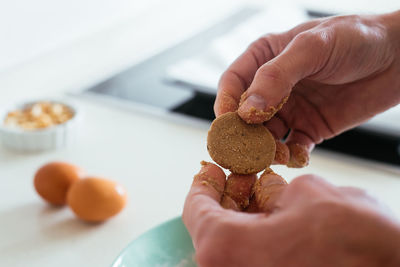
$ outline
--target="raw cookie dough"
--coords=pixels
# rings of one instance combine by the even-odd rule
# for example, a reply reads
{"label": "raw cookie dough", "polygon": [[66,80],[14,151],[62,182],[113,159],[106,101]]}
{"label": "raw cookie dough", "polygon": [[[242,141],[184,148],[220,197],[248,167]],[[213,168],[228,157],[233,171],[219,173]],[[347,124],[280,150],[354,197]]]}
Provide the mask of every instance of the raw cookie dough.
{"label": "raw cookie dough", "polygon": [[274,159],[276,148],[275,140],[269,130],[261,124],[248,124],[242,120],[236,112],[228,112],[214,120],[208,133],[207,144],[208,151],[212,159],[221,166],[229,170],[233,173],[240,174],[252,174],[257,173],[270,166]]}

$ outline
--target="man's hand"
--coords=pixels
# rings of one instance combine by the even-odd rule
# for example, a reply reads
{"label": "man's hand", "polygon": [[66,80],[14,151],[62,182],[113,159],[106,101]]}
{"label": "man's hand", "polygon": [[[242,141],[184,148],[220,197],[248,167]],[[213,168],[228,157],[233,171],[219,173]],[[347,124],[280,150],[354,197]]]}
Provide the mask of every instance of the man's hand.
{"label": "man's hand", "polygon": [[264,122],[277,139],[281,139],[291,130],[286,142],[304,145],[310,150],[317,144],[365,121],[400,102],[400,12],[378,16],[341,16],[309,21],[281,34],[269,34],[254,42],[228,69],[221,78],[214,109],[217,116],[230,111],[238,110],[240,116],[249,123],[260,123]]}
{"label": "man's hand", "polygon": [[225,209],[220,206],[221,199],[225,183],[225,173],[213,163],[204,164],[199,174],[195,176],[191,190],[186,200],[183,215],[183,220],[193,240],[198,265],[204,267],[244,266],[261,267],[329,267],[354,266],[371,267],[400,266],[400,227],[379,203],[359,189],[347,187],[336,187],[315,176],[309,175],[297,178],[284,188],[276,200],[272,213],[267,214],[261,213],[252,214]]}

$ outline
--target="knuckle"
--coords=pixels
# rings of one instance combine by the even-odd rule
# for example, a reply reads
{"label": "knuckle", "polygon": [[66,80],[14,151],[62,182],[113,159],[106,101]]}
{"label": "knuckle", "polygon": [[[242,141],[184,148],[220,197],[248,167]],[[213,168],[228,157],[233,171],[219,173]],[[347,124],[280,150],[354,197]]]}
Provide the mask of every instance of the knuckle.
{"label": "knuckle", "polygon": [[285,48],[289,40],[288,39],[288,33],[269,33],[259,38],[259,42],[264,43],[265,46],[269,47],[274,57],[280,54]]}
{"label": "knuckle", "polygon": [[285,75],[283,70],[282,69],[278,64],[274,63],[267,63],[259,69],[258,70],[256,75],[260,76],[269,80],[269,82],[272,82],[278,85],[281,84],[285,84],[287,83],[287,79],[285,79]]}
{"label": "knuckle", "polygon": [[267,40],[263,38],[260,38],[255,41],[251,43],[247,49],[247,54],[251,56],[254,60],[256,63],[258,67],[262,66],[269,57],[269,54],[271,54],[271,49],[268,40]]}
{"label": "knuckle", "polygon": [[261,78],[261,80],[266,80],[271,87],[272,88],[278,88],[282,90],[286,90],[293,87],[294,85],[291,79],[288,77],[291,75],[284,71],[284,69],[280,66],[278,62],[269,61],[256,71],[256,79]]}
{"label": "knuckle", "polygon": [[331,25],[334,24],[339,24],[351,22],[358,22],[362,21],[362,16],[355,14],[349,14],[351,15],[334,16],[328,19],[328,21]]}
{"label": "knuckle", "polygon": [[364,24],[364,19],[359,15],[345,15],[343,16],[336,16],[326,19],[322,25],[323,29],[327,32],[329,28],[330,29],[331,37],[336,34],[337,35],[341,35],[345,33],[353,32],[354,35],[354,29],[355,29],[360,25]]}
{"label": "knuckle", "polygon": [[323,30],[313,31],[309,31],[303,32],[297,35],[294,39],[294,44],[296,44],[300,46],[305,46],[309,48],[315,49],[319,49],[324,48],[328,46],[331,39],[330,34],[330,32],[326,29],[321,29]]}
{"label": "knuckle", "polygon": [[267,34],[269,35],[267,35],[260,37],[251,43],[248,48],[250,49],[257,50],[261,50],[269,47],[270,45],[270,39],[271,35]]}
{"label": "knuckle", "polygon": [[232,74],[230,68],[229,68],[223,72],[219,80],[218,86],[218,90],[220,91],[222,90],[221,85],[222,81],[227,80],[225,79],[229,79],[229,78]]}
{"label": "knuckle", "polygon": [[[345,18],[345,16],[333,16],[334,17],[329,17],[322,20],[322,24],[326,26],[332,26],[342,23]],[[352,17],[351,16],[350,14],[350,16],[346,16],[348,18]]]}
{"label": "knuckle", "polygon": [[250,44],[249,49],[251,49],[255,52],[261,51],[266,59],[267,55],[271,55],[268,58],[272,58],[278,55],[282,52],[286,45],[286,38],[281,34],[273,33],[269,33],[267,34],[262,36],[257,39],[257,40]]}
{"label": "knuckle", "polygon": [[313,35],[311,31],[306,31],[298,34],[294,37],[293,42],[295,44],[301,44],[308,43],[313,39]]}

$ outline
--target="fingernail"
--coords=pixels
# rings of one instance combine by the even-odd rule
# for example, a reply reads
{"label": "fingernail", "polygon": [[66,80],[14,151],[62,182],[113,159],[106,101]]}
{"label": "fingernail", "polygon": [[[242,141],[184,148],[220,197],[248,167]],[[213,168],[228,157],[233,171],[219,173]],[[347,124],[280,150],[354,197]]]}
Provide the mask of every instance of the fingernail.
{"label": "fingernail", "polygon": [[287,164],[288,167],[295,168],[301,168],[307,166],[309,162],[309,152],[306,146],[295,143],[288,144],[288,145],[290,153],[290,158],[288,163]]}
{"label": "fingernail", "polygon": [[266,104],[264,98],[259,95],[255,94],[251,94],[253,95],[248,96],[248,98],[244,101],[240,107],[243,111],[248,111],[253,108],[259,111],[264,111]]}
{"label": "fingernail", "polygon": [[274,160],[273,164],[279,164],[284,165],[288,164],[288,163],[290,159],[290,153],[289,149],[287,145],[283,143],[278,140],[274,140],[276,141],[276,151]]}
{"label": "fingernail", "polygon": [[226,209],[230,209],[236,211],[241,211],[241,210],[237,204],[232,198],[225,194],[223,194],[222,198],[220,203],[222,207]]}
{"label": "fingernail", "polygon": [[198,175],[200,175],[206,173],[208,171],[210,164],[210,163],[203,160],[199,163],[201,164],[200,172],[199,170]]}
{"label": "fingernail", "polygon": [[241,104],[238,110],[238,113],[241,118],[248,123],[261,123],[270,118],[270,114],[264,111],[266,106],[265,99],[260,96],[256,94],[252,94]]}

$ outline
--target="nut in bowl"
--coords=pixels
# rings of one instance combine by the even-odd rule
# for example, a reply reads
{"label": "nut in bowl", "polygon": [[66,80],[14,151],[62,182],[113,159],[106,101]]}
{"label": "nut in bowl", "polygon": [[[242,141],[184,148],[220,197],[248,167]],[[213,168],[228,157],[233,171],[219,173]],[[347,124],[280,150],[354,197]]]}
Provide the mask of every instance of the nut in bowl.
{"label": "nut in bowl", "polygon": [[53,100],[41,100],[37,101],[31,101],[1,109],[0,116],[0,136],[3,146],[13,150],[31,152],[49,150],[64,147],[71,143],[76,139],[78,126],[81,116],[79,110],[74,106],[63,101]]}

